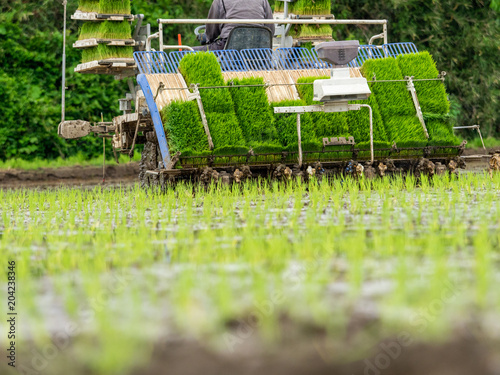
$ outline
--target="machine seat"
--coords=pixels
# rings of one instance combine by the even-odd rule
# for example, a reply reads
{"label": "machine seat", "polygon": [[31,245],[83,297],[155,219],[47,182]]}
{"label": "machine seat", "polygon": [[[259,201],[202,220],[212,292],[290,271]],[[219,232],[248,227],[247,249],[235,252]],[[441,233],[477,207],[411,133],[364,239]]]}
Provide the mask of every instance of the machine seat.
{"label": "machine seat", "polygon": [[240,51],[243,49],[251,49],[272,48],[272,40],[273,36],[271,31],[269,28],[261,26],[237,26],[230,33],[226,42],[225,49],[228,50],[235,50]]}

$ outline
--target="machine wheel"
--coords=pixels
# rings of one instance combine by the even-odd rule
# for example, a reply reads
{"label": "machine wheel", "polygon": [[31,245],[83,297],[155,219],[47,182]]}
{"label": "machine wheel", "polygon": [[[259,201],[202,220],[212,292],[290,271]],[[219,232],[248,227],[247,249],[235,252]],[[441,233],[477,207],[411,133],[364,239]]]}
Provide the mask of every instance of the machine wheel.
{"label": "machine wheel", "polygon": [[158,176],[147,174],[146,175],[146,171],[151,170],[156,170],[158,167],[158,162],[161,158],[160,151],[153,132],[147,134],[147,141],[144,146],[144,148],[141,155],[139,179],[142,188],[147,189],[154,186],[158,186],[159,180]]}

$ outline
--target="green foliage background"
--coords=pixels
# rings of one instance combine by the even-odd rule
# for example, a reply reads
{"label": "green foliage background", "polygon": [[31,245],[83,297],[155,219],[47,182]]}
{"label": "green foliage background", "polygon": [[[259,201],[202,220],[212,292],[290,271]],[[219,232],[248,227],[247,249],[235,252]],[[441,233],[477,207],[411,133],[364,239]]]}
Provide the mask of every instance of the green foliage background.
{"label": "green foliage background", "polygon": [[[66,157],[71,155],[82,154],[89,157],[102,153],[102,140],[91,136],[79,140],[67,141],[57,136],[57,127],[61,118],[61,76],[63,12],[62,0],[40,0],[14,1],[0,0],[0,95],[1,99],[0,114],[0,160],[6,160],[15,157],[25,159]],[[119,114],[117,99],[124,96],[127,90],[126,82],[115,81],[113,77],[75,74],[72,69],[81,61],[81,52],[70,47],[78,38],[80,23],[71,20],[70,15],[74,13],[78,6],[78,1],[68,0],[67,69],[66,118],[99,121],[102,112],[106,121]],[[136,0],[132,1],[132,13],[145,13],[147,21],[155,28],[157,18],[187,18],[207,13],[211,2],[207,0],[159,0],[155,1]],[[194,43],[194,35],[190,27],[185,26],[181,28],[168,27],[165,33],[173,42],[177,40],[177,33],[182,33],[186,43]]]}
{"label": "green foliage background", "polygon": [[[500,131],[499,98],[499,76],[500,21],[497,13],[500,9],[499,1],[457,0],[426,1],[418,0],[390,0],[383,2],[376,0],[357,1],[353,0],[338,0],[332,3],[332,12],[338,18],[383,18],[389,20],[389,41],[412,41],[421,50],[428,50],[436,61],[439,69],[448,72],[446,84],[451,100],[452,122],[458,125],[480,124],[485,135],[498,135]],[[57,135],[57,126],[60,120],[61,67],[63,10],[62,0],[38,0],[14,1],[0,0],[0,94],[2,104],[0,108],[0,161],[15,157],[26,159],[64,157],[79,153],[90,156],[100,154],[101,140],[93,137],[72,141],[61,140]],[[110,77],[75,74],[72,70],[81,60],[81,52],[69,47],[77,40],[79,23],[68,18],[77,8],[77,1],[68,0],[67,64],[67,118],[97,121],[102,112],[106,121],[118,114],[118,99],[126,93],[126,84]],[[157,18],[189,18],[206,17],[211,0],[133,0],[132,13],[143,13],[155,29]],[[359,38],[362,44],[380,30],[373,27],[338,26],[334,30],[334,38]],[[191,25],[181,27],[169,26],[164,33],[172,42],[176,42],[177,34],[182,33],[185,44],[195,44]]]}

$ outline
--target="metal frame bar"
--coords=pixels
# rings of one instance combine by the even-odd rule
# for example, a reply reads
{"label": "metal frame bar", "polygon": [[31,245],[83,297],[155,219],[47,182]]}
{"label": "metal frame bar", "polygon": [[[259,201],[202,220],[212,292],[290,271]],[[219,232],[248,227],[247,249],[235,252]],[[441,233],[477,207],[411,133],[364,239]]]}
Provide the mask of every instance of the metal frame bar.
{"label": "metal frame bar", "polygon": [[[388,43],[387,25],[389,21],[385,20],[358,20],[354,19],[350,20],[324,19],[308,19],[286,18],[284,19],[204,19],[158,19],[159,28],[160,50],[161,52],[163,49],[163,25],[166,24],[243,24],[251,24],[269,25],[273,24],[278,25],[290,25],[294,24],[307,25],[383,25],[383,30],[382,35],[384,40],[384,44]],[[286,35],[282,35],[282,44],[284,39]]]}
{"label": "metal frame bar", "polygon": [[[241,85],[219,86],[204,86],[198,87],[199,90],[208,89],[224,89],[237,88],[262,87],[266,88],[278,86],[292,86],[309,85],[313,85],[315,82],[306,82],[302,83],[281,83],[273,84],[267,83],[261,84]],[[407,82],[406,80],[367,80],[367,83],[392,83]],[[171,88],[163,87],[160,91],[166,91],[170,90],[174,91],[189,90],[188,88]],[[442,79],[414,79],[413,82],[420,81],[436,81]]]}
{"label": "metal frame bar", "polygon": [[196,85],[192,85],[193,91],[193,93],[188,94],[188,98],[191,100],[196,100],[199,110],[202,122],[207,138],[210,150],[214,150],[214,146],[210,131],[207,120],[202,101],[200,93],[198,89],[198,84],[194,84]]}
{"label": "metal frame bar", "polygon": [[61,123],[64,123],[65,119],[65,103],[66,81],[66,41],[67,19],[67,0],[64,0],[62,4],[64,8],[63,13],[64,20],[63,27],[63,45],[62,68],[62,84],[61,113]]}
{"label": "metal frame bar", "polygon": [[298,150],[299,154],[298,159],[299,167],[303,166],[302,165],[303,157],[302,153],[301,136],[301,117],[300,119],[301,114],[299,113],[297,113],[297,125],[298,145]]}
{"label": "metal frame bar", "polygon": [[[290,25],[287,25],[286,28],[284,24],[283,27],[283,31],[281,36],[280,45],[281,48],[285,47],[286,37],[287,34],[289,30]],[[284,19],[290,18],[289,17],[289,1],[284,0]]]}
{"label": "metal frame bar", "polygon": [[159,23],[159,32],[158,30],[159,35],[159,39],[160,51],[163,51],[162,46],[163,48],[164,43],[163,26],[163,24]]}
{"label": "metal frame bar", "polygon": [[195,51],[192,47],[184,45],[164,45],[162,49],[163,52],[166,49],[185,49],[191,52],[195,52]]}

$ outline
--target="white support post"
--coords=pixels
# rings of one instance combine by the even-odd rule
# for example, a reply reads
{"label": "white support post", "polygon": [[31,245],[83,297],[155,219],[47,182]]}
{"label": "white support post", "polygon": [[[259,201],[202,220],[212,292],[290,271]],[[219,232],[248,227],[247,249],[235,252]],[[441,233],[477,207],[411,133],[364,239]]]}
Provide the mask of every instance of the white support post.
{"label": "white support post", "polygon": [[159,50],[162,51],[163,51],[164,40],[163,31],[163,25],[161,22],[159,25]]}
{"label": "white support post", "polygon": [[374,161],[374,154],[373,127],[373,118],[372,109],[370,105],[366,104],[361,104],[360,107],[364,107],[369,109],[370,130],[370,144],[371,160],[372,164]]}
{"label": "white support post", "polygon": [[299,167],[303,166],[302,165],[303,155],[302,156],[301,137],[301,115],[299,112],[297,115],[297,125],[298,143],[298,149],[299,155],[298,159]]}
{"label": "white support post", "polygon": [[385,38],[385,34],[383,33],[379,34],[378,34],[371,37],[368,44],[371,45],[373,45],[374,40],[382,38]]}
{"label": "white support post", "polygon": [[480,126],[478,125],[476,125],[476,128],[479,134],[483,147],[483,148],[486,152],[487,150],[484,143],[482,135],[480,130]]}
{"label": "white support post", "polygon": [[487,150],[484,143],[482,135],[480,129],[480,125],[479,125],[475,124],[477,125],[467,126],[463,126],[453,127],[453,130],[462,129],[475,129],[477,130],[481,140],[482,144],[484,150],[487,151]]}
{"label": "white support post", "polygon": [[427,139],[429,138],[428,130],[427,130],[422,111],[419,102],[415,87],[413,81],[414,76],[406,76],[405,78],[407,81],[407,89],[410,91],[414,105],[416,110],[417,116],[421,124]]}
{"label": "white support post", "polygon": [[65,119],[65,102],[66,80],[66,38],[67,20],[66,22],[67,14],[67,0],[64,0],[62,4],[64,8],[64,12],[63,35],[63,39],[62,72],[62,93],[61,106],[62,104],[61,113],[61,123],[64,123]]}

